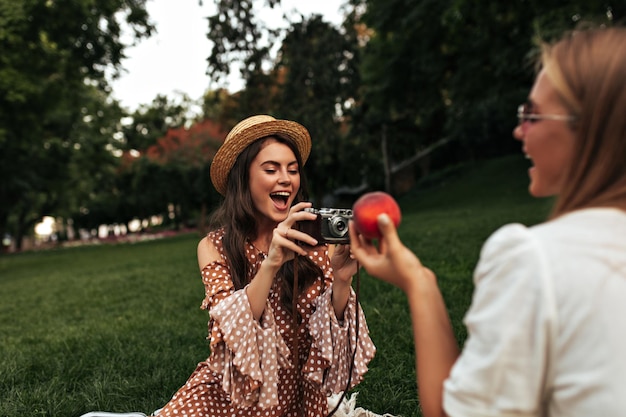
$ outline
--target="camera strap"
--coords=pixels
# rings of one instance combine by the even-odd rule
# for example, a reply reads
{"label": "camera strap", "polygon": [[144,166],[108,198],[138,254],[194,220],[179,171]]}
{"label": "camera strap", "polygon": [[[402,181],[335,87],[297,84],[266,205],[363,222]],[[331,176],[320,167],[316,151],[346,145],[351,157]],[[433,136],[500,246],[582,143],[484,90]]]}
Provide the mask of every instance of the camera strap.
{"label": "camera strap", "polygon": [[[355,289],[355,344],[352,356],[346,387],[333,410],[326,417],[332,417],[337,411],[341,405],[350,387],[355,359],[359,341],[359,304],[360,282],[360,266],[357,260],[357,267]],[[299,327],[297,306],[298,292],[298,261],[299,255],[295,254],[293,261],[293,266],[294,272],[292,304],[293,336],[293,349],[294,365],[298,371],[300,367],[299,354]],[[322,279],[322,288],[323,286],[323,277]]]}
{"label": "camera strap", "polygon": [[293,287],[292,300],[293,342],[293,349],[294,365],[299,372],[299,363],[299,327],[297,306],[298,294],[298,262],[299,256],[296,252],[293,262]]}
{"label": "camera strap", "polygon": [[341,405],[351,385],[352,375],[354,368],[356,353],[358,347],[359,339],[359,315],[359,304],[360,282],[360,266],[357,260],[357,267],[355,289],[355,344],[352,356],[347,383],[346,382],[346,387],[333,410],[326,417],[332,417],[337,411]]}

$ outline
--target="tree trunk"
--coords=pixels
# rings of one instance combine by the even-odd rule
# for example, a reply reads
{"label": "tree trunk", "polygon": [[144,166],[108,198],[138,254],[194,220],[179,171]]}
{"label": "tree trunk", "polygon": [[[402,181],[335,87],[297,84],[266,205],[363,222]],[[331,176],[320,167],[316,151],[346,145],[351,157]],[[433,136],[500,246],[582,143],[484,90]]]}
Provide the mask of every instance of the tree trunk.
{"label": "tree trunk", "polygon": [[386,130],[386,124],[382,124],[382,136],[381,140],[382,152],[383,163],[384,175],[384,185],[386,193],[391,193],[391,177],[390,164],[388,152],[388,148]]}

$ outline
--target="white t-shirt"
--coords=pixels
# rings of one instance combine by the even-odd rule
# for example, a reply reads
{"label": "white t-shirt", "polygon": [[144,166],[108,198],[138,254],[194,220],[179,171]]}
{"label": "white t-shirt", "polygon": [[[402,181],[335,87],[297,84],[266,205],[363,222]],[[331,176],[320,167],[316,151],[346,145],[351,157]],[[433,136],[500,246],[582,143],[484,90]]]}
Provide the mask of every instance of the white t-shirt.
{"label": "white t-shirt", "polygon": [[464,348],[444,385],[444,409],[449,416],[499,416],[585,416],[626,416],[626,213],[615,209],[587,209],[577,211],[531,228],[516,224],[504,226],[490,237],[482,248],[480,259],[474,274],[475,289],[471,306],[463,320],[469,332]]}

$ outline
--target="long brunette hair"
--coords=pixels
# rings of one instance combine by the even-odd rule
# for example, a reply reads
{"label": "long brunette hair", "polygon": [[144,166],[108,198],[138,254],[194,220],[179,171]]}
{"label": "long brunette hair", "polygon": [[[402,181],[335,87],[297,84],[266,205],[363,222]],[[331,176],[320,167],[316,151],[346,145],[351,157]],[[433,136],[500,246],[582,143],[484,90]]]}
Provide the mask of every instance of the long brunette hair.
{"label": "long brunette hair", "polygon": [[[276,136],[270,136],[256,140],[241,152],[228,176],[226,190],[223,202],[216,210],[211,217],[211,229],[224,228],[223,246],[234,286],[237,291],[249,283],[249,271],[251,267],[245,253],[245,246],[257,239],[257,220],[258,212],[254,205],[249,187],[250,181],[249,168],[253,160],[261,150],[267,140],[273,139],[288,146],[293,152],[296,157],[300,171],[300,187],[294,200],[294,204],[308,199],[306,178],[302,170],[302,159],[295,144],[290,139]],[[302,292],[318,279],[323,279],[321,269],[307,257],[299,257],[298,262],[298,293]],[[291,305],[293,298],[293,261],[287,261],[280,269],[276,276],[282,280],[282,295],[281,300],[287,311],[291,311]]]}

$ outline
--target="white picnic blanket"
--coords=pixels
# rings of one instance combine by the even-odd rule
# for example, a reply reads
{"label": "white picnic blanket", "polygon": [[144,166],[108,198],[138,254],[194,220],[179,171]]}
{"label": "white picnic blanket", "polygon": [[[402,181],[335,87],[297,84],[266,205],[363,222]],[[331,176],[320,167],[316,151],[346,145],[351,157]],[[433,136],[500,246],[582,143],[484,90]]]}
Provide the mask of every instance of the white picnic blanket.
{"label": "white picnic blanket", "polygon": [[[356,407],[356,403],[358,392],[356,392],[351,395],[346,395],[341,404],[333,416],[334,417],[397,417],[386,413],[382,415],[373,412],[360,407]],[[333,411],[342,395],[343,394],[334,394],[328,398],[329,407],[329,411]]]}

